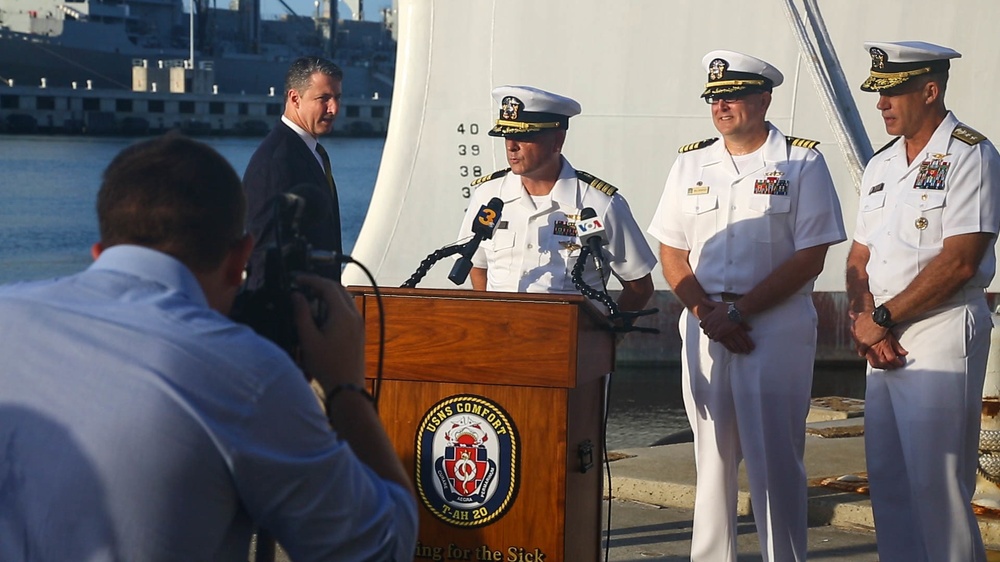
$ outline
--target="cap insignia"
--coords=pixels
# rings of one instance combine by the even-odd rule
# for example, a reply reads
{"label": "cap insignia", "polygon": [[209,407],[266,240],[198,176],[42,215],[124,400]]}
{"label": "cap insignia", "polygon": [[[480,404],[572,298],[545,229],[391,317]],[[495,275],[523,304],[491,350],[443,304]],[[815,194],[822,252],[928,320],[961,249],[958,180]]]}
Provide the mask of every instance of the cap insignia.
{"label": "cap insignia", "polygon": [[709,66],[709,81],[716,81],[721,80],[729,65],[729,63],[723,59],[717,58],[712,61]]}
{"label": "cap insignia", "polygon": [[870,50],[870,54],[872,59],[872,69],[877,70],[884,70],[887,56],[886,52],[876,47],[872,47]]}
{"label": "cap insignia", "polygon": [[501,106],[501,118],[507,120],[517,120],[519,112],[523,107],[523,103],[517,98],[513,96],[508,96],[503,99]]}

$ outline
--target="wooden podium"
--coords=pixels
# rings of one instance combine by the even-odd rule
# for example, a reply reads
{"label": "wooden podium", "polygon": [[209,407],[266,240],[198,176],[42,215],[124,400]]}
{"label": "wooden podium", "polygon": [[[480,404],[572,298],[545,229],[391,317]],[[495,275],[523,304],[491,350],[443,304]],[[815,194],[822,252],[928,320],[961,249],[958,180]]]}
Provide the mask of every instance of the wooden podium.
{"label": "wooden podium", "polygon": [[[604,316],[581,295],[522,294],[430,289],[382,289],[385,329],[384,361],[379,404],[380,416],[399,455],[414,477],[420,508],[420,532],[414,560],[486,560],[519,562],[598,561],[601,550],[603,376],[613,369],[614,337]],[[372,287],[351,287],[365,320],[367,375],[372,386],[376,375],[379,338],[379,311]]]}

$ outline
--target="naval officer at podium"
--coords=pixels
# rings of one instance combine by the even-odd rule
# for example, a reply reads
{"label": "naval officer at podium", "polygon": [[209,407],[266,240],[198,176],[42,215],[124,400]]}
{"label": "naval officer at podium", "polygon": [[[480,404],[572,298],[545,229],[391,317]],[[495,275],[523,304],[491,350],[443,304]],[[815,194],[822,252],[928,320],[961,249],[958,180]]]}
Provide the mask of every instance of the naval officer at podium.
{"label": "naval officer at podium", "polygon": [[634,218],[626,201],[615,187],[586,172],[574,169],[562,153],[570,118],[581,112],[580,104],[570,98],[528,86],[500,86],[491,92],[499,107],[499,115],[489,135],[504,138],[506,156],[510,167],[482,177],[473,183],[474,190],[458,236],[467,237],[479,209],[493,198],[500,198],[505,205],[492,239],[483,241],[472,257],[471,281],[475,290],[547,293],[579,293],[570,276],[582,249],[577,227],[584,209],[592,209],[605,230],[600,271],[594,261],[588,260],[582,279],[593,288],[603,288],[612,273],[621,283],[623,290],[616,303],[622,311],[642,310],[654,291],[650,273],[656,264],[656,259]]}

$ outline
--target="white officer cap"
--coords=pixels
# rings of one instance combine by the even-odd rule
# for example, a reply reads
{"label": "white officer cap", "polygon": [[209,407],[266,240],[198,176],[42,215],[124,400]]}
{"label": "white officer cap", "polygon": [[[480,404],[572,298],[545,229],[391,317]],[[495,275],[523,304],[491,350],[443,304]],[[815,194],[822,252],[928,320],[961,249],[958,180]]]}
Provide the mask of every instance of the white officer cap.
{"label": "white officer cap", "polygon": [[949,48],[920,41],[903,41],[899,42],[866,42],[864,45],[872,60],[870,75],[861,86],[862,91],[877,92],[899,86],[913,77],[929,73],[947,71],[950,67],[949,59],[962,57],[960,53]]}
{"label": "white officer cap", "polygon": [[729,95],[738,96],[764,91],[771,91],[773,87],[779,86],[783,81],[783,74],[772,65],[756,57],[728,50],[715,50],[705,55],[701,62],[708,72],[708,80],[701,98],[722,97]]}
{"label": "white officer cap", "polygon": [[494,127],[488,134],[497,137],[511,137],[528,134],[550,129],[568,129],[568,119],[582,112],[580,104],[573,99],[533,87],[506,85],[492,89],[492,96],[500,106],[498,118]]}

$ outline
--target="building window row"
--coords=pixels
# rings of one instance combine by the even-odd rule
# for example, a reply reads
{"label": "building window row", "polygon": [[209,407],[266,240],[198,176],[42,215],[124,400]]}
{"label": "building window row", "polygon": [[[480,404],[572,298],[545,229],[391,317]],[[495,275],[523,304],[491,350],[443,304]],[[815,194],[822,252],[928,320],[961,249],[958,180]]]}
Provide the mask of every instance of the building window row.
{"label": "building window row", "polygon": [[[29,96],[29,100],[33,98],[36,110],[56,110],[56,96]],[[20,109],[21,96],[14,94],[0,95],[0,109]],[[114,99],[115,111],[119,113],[130,113],[135,112],[137,105],[134,99]],[[81,100],[82,110],[88,112],[101,111],[101,98],[95,97],[83,97]],[[165,100],[159,99],[146,100],[146,113],[166,113]],[[183,100],[178,102],[178,113],[188,115],[197,114],[195,101]],[[208,113],[212,115],[226,115],[226,102],[216,101],[209,101],[208,106]],[[345,105],[343,111],[346,118],[362,118],[362,106],[352,105]],[[269,116],[280,116],[283,112],[283,105],[278,103],[267,103],[264,108],[265,114]],[[383,106],[369,106],[370,118],[381,119],[387,115],[387,108]],[[238,102],[236,109],[238,115],[245,116],[250,114],[248,102]]]}

